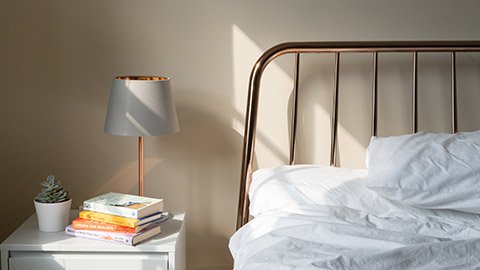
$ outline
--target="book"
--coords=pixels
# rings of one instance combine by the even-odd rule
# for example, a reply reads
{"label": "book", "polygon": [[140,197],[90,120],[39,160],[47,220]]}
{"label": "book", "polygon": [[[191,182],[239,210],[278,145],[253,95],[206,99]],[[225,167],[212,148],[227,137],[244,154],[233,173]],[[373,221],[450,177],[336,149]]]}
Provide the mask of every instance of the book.
{"label": "book", "polygon": [[161,225],[155,222],[150,225],[144,230],[137,233],[119,233],[102,231],[82,230],[73,229],[72,225],[68,225],[65,229],[65,233],[70,236],[89,239],[100,240],[111,242],[119,243],[133,246],[154,236],[161,232]]}
{"label": "book", "polygon": [[84,219],[97,221],[124,226],[132,228],[160,219],[162,217],[162,213],[160,212],[138,219],[130,218],[119,216],[108,214],[98,212],[86,211],[82,211],[79,213],[79,217]]}
{"label": "book", "polygon": [[163,212],[163,199],[159,199],[120,193],[110,192],[84,201],[83,208],[85,210],[98,212],[130,218],[138,219],[159,212]]}
{"label": "book", "polygon": [[80,218],[76,218],[76,219],[72,221],[72,228],[76,230],[84,230],[105,231],[114,232],[133,233],[137,233],[146,228],[150,223],[147,223],[133,228],[115,224]]}

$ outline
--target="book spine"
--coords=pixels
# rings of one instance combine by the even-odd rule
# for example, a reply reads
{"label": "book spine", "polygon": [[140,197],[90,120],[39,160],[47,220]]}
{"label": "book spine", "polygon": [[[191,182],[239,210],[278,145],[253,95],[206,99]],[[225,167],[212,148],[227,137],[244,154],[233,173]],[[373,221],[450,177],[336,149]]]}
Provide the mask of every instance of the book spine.
{"label": "book spine", "polygon": [[76,230],[71,227],[72,226],[67,226],[65,230],[66,235],[77,237],[89,239],[100,240],[124,244],[132,246],[132,237],[120,234],[106,232],[94,231],[90,231]]}
{"label": "book spine", "polygon": [[72,225],[73,229],[78,230],[89,230],[104,231],[108,232],[129,233],[134,233],[136,232],[134,228],[113,224],[110,224],[96,221],[88,220],[73,220]]}
{"label": "book spine", "polygon": [[79,213],[79,217],[82,218],[97,221],[115,224],[132,228],[135,228],[135,226],[138,221],[137,219],[132,219],[119,216],[93,212],[87,211],[83,211]]}
{"label": "book spine", "polygon": [[94,202],[84,202],[84,206],[83,206],[85,210],[99,212],[114,215],[121,216],[129,218],[133,218],[137,219],[138,217],[138,211],[134,209],[130,209],[125,207],[120,207],[112,206]]}

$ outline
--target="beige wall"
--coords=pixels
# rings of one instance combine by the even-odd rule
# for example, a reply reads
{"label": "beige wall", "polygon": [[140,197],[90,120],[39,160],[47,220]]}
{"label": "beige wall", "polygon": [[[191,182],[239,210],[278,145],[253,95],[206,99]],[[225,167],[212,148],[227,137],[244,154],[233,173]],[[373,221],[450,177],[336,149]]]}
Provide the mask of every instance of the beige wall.
{"label": "beige wall", "polygon": [[[104,135],[103,127],[110,81],[117,74],[155,74],[171,76],[181,129],[180,133],[172,136],[147,138],[146,143],[146,195],[166,198],[166,209],[186,209],[188,213],[188,264],[190,269],[227,269],[231,262],[227,246],[229,237],[234,231],[237,199],[246,85],[251,66],[260,53],[276,43],[292,40],[384,40],[407,39],[480,39],[480,22],[478,1],[367,1],[349,0],[295,1],[253,0],[233,1],[87,0],[77,1],[55,0],[34,1],[22,0],[8,1],[2,0],[0,12],[0,111],[1,135],[0,168],[2,182],[0,192],[0,241],[33,213],[33,198],[39,189],[39,182],[49,174],[58,176],[70,191],[77,207],[85,199],[107,191],[136,192],[136,139]],[[348,106],[340,112],[340,159],[343,166],[363,167],[363,151],[369,140],[369,83],[368,57],[353,55],[344,61],[353,63],[342,66],[351,78],[341,85],[341,99]],[[271,117],[260,117],[259,166],[281,164],[287,159],[285,121],[277,121],[286,114],[283,102],[288,101],[291,82],[291,58],[287,57],[267,69],[261,103]],[[301,129],[300,156],[302,161],[316,160],[325,161],[328,153],[318,151],[325,147],[317,142],[313,148],[304,145],[314,137],[328,137],[327,128],[318,128],[311,123],[318,120],[328,123],[329,91],[315,91],[317,85],[326,89],[331,85],[331,70],[324,64],[314,64],[312,59],[306,59],[301,83],[306,94],[300,102],[312,105],[302,110],[302,122],[315,131],[310,136]],[[410,116],[401,110],[409,103],[409,96],[397,90],[409,86],[400,78],[408,73],[407,59],[399,74],[386,73],[382,80],[386,81],[383,99],[391,109],[389,118],[380,118],[382,134],[394,134],[408,129]],[[421,120],[421,125],[432,130],[443,130],[447,124],[437,120],[439,104],[448,104],[448,95],[439,94],[429,102]],[[479,113],[477,106],[480,95],[475,87],[466,87],[466,91],[461,96],[460,114]],[[478,120],[472,117],[461,120],[461,127],[468,129],[479,128]],[[429,85],[433,88],[441,88],[446,84],[439,78]],[[465,56],[465,65],[478,63],[477,58]],[[314,76],[317,71],[326,79],[320,80]],[[470,79],[478,81],[475,71]],[[322,61],[327,64],[331,59],[326,57]],[[401,128],[392,127],[396,121]]]}

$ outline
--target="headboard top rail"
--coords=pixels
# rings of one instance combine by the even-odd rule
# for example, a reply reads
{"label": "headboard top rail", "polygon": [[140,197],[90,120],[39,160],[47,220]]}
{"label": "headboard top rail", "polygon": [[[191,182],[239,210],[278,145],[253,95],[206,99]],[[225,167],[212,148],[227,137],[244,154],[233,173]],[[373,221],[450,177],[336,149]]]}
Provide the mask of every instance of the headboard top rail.
{"label": "headboard top rail", "polygon": [[289,53],[293,53],[297,52],[302,53],[331,52],[335,51],[344,52],[366,52],[381,51],[396,52],[431,51],[478,51],[480,48],[480,41],[355,41],[343,41],[335,42],[327,41],[323,42],[313,41],[308,41],[304,42],[288,42],[279,44],[272,47],[263,54],[266,55],[272,54],[272,52]]}

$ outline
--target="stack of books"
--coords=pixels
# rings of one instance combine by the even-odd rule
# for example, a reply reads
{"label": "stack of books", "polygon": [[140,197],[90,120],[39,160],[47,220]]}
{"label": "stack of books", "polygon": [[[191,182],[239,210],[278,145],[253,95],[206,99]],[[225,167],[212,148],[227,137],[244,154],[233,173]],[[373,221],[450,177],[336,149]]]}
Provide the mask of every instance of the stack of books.
{"label": "stack of books", "polygon": [[83,210],[79,213],[79,217],[73,220],[72,224],[66,227],[65,231],[67,235],[84,238],[95,239],[131,245],[135,245],[161,232],[161,222],[168,218],[168,213],[163,212],[163,199],[148,198],[148,197],[117,193],[110,192],[88,200],[84,201]]}

